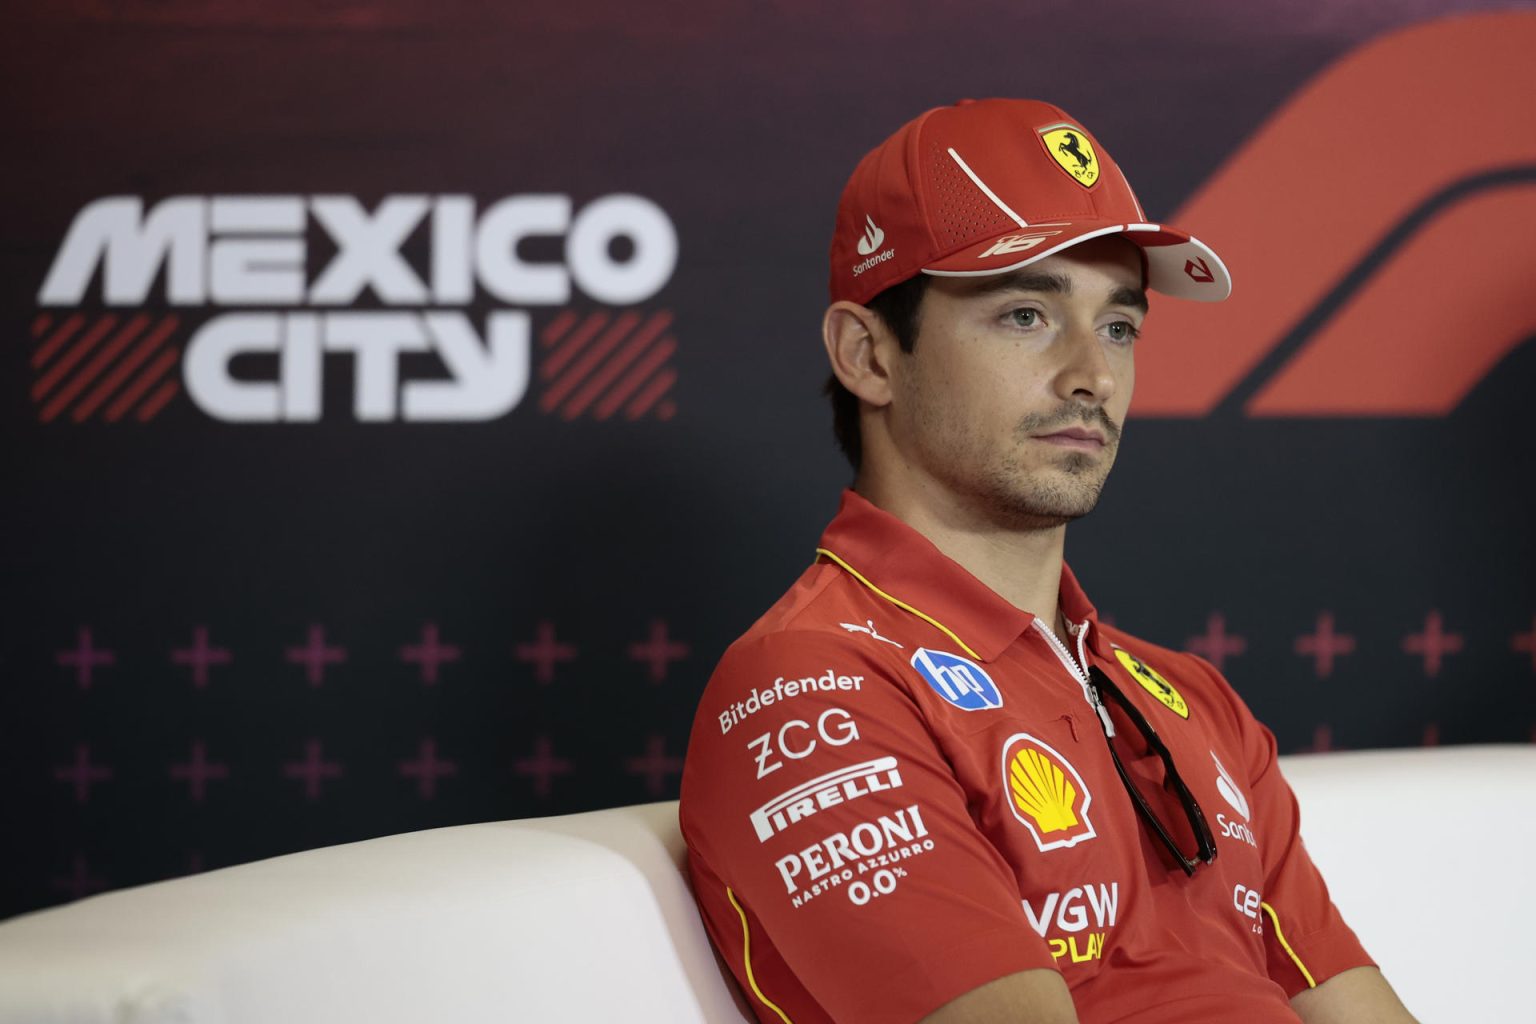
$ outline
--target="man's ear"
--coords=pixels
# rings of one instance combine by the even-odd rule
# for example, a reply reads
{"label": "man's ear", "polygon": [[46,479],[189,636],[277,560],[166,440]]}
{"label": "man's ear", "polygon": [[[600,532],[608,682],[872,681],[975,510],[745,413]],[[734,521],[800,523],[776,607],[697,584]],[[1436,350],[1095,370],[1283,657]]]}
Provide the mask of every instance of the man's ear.
{"label": "man's ear", "polygon": [[845,388],[864,402],[876,407],[886,406],[892,399],[891,363],[899,347],[894,336],[879,316],[870,309],[849,301],[837,301],[825,311],[823,323],[823,338],[832,372]]}

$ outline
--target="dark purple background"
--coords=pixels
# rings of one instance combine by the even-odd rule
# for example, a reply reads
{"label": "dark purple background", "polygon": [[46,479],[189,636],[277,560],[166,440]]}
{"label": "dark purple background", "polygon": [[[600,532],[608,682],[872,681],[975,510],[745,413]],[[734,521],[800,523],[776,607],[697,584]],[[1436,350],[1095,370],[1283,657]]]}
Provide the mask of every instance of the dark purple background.
{"label": "dark purple background", "polygon": [[[973,4],[964,13],[930,4],[783,4],[724,12],[709,5],[562,4],[535,11],[461,2],[210,4],[57,4],[14,15],[0,48],[7,145],[0,298],[13,339],[0,372],[6,519],[0,647],[0,916],[107,886],[133,884],[317,845],[467,821],[560,813],[676,795],[675,773],[650,783],[629,764],[653,743],[680,757],[696,698],[717,655],[802,569],[846,479],[818,390],[825,371],[817,337],[834,201],[856,158],[917,111],[964,96],[1025,95],[1051,99],[1090,125],[1128,172],[1153,220],[1170,214],[1259,123],[1328,63],[1381,32],[1453,11],[1507,9],[1505,4],[1378,3],[1347,11],[1323,0],[1264,5]],[[672,216],[682,250],[671,284],[646,306],[675,312],[677,415],[669,421],[563,422],[525,402],[505,418],[481,424],[360,424],[331,413],[318,425],[227,425],[208,419],[182,395],[153,423],[39,422],[27,359],[39,285],[75,212],[98,196],[258,193],[472,193],[481,201],[542,190],[585,200],[616,191],[647,195]],[[1536,716],[1536,659],[1511,647],[1536,618],[1530,395],[1536,352],[1524,344],[1445,420],[1135,420],[1100,511],[1072,529],[1068,556],[1103,613],[1153,641],[1184,647],[1217,613],[1246,646],[1223,666],[1286,749],[1530,740]],[[1293,646],[1326,609],[1358,643],[1326,679]],[[283,656],[314,624],[349,651],[316,688]],[[399,654],[431,621],[462,654],[431,687]],[[1433,676],[1402,644],[1434,610],[1465,643]],[[200,624],[234,658],[201,688],[170,657]],[[545,686],[515,653],[543,621],[577,651]],[[57,660],[85,625],[117,658],[84,690]],[[312,800],[283,771],[314,737],[343,771]],[[169,772],[197,739],[229,772],[198,801]],[[658,682],[629,651],[659,622],[689,651]],[[429,798],[400,769],[428,736],[457,769]],[[82,743],[113,773],[82,800],[58,774]],[[543,792],[517,765],[543,742],[570,764]],[[344,366],[326,393],[347,394]]]}

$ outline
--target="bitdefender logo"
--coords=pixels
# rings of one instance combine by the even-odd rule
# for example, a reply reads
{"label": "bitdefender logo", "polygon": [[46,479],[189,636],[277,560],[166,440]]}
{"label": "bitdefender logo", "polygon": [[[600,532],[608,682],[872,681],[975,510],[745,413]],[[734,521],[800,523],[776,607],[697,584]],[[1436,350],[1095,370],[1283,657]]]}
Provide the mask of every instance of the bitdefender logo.
{"label": "bitdefender logo", "polygon": [[[524,400],[532,377],[533,309],[581,302],[630,308],[655,296],[671,280],[679,250],[675,227],[657,203],[637,195],[611,193],[578,207],[566,194],[507,195],[478,211],[471,195],[388,195],[370,211],[353,195],[176,195],[149,206],[132,195],[96,199],[77,212],[38,291],[32,396],[42,419],[150,419],[184,387],[194,406],[213,419],[235,423],[314,422],[324,413],[325,378],[342,358],[352,374],[351,418],[365,423],[484,421],[506,416]],[[540,409],[568,418],[672,414],[670,312],[629,309],[580,313],[565,307],[541,330]],[[176,347],[184,324],[191,324],[183,352]],[[422,358],[433,356],[439,369],[423,372]]]}

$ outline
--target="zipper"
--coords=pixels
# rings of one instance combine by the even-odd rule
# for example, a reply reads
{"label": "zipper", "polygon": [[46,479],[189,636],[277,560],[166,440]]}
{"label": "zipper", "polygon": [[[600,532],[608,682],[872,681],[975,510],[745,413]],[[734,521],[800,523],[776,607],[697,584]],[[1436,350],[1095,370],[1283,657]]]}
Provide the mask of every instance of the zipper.
{"label": "zipper", "polygon": [[1052,630],[1037,617],[1031,623],[1046,640],[1058,659],[1082,689],[1085,701],[1095,710],[1101,721],[1107,736],[1112,738],[1115,734],[1114,726],[1086,672],[1088,661],[1086,649],[1086,637],[1089,625],[1087,619],[1079,626],[1068,621],[1067,628],[1076,640],[1078,655],[1076,660]]}

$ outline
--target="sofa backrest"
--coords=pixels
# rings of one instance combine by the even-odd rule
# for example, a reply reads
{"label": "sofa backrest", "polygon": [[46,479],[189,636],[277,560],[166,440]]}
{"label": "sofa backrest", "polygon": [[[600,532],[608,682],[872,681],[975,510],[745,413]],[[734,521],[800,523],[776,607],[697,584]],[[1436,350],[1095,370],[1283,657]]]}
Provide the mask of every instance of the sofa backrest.
{"label": "sofa backrest", "polygon": [[[675,803],[658,803],[560,817],[443,828],[316,850],[98,896],[0,924],[0,1024],[126,1022],[137,1024],[290,1024],[548,1021],[734,1022],[754,1019],[709,946],[685,883]],[[1536,842],[1536,747],[1510,746],[1324,754],[1283,759],[1282,767],[1302,802],[1304,835],[1343,912],[1422,1021],[1530,1019],[1523,972],[1532,946],[1524,931],[1536,907],[1536,882],[1528,868]]]}
{"label": "sofa backrest", "polygon": [[1329,884],[1335,902],[1410,1009],[1424,1023],[1461,1021],[1508,1022],[1536,1020],[1526,982],[1536,944],[1529,933],[1536,905],[1536,745],[1450,747],[1331,753],[1282,758],[1282,769],[1302,804],[1302,837]]}
{"label": "sofa backrest", "polygon": [[7,1024],[335,1024],[351,1020],[382,1024],[628,1021],[658,1024],[751,1020],[714,958],[680,870],[682,848],[673,801],[561,817],[443,828],[314,850],[94,897],[0,924],[0,1022]]}

